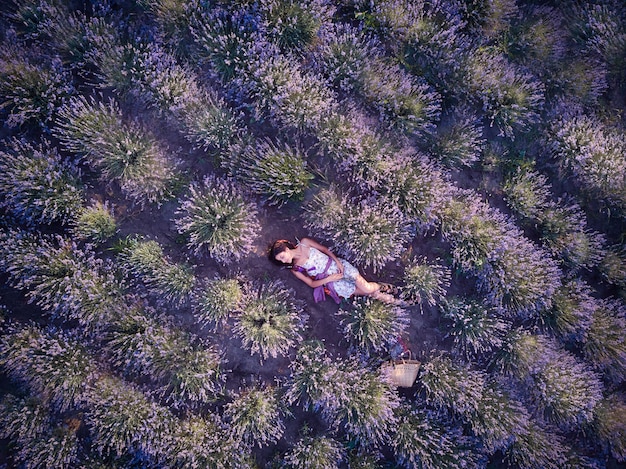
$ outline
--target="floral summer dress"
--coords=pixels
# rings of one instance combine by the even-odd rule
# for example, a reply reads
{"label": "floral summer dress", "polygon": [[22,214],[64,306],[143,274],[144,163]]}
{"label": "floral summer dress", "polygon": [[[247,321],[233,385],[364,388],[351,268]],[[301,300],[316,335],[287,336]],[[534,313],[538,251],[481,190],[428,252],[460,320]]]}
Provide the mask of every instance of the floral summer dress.
{"label": "floral summer dress", "polygon": [[[358,269],[345,260],[339,257],[344,269],[344,277],[340,280],[332,282],[335,291],[340,297],[347,298],[353,294],[356,288],[356,279],[359,273]],[[309,258],[300,267],[303,272],[313,278],[320,274],[324,273],[330,257],[313,247],[308,246],[303,243],[303,245],[309,247]],[[330,265],[325,273],[328,275],[336,274],[338,270],[336,262],[332,260]]]}

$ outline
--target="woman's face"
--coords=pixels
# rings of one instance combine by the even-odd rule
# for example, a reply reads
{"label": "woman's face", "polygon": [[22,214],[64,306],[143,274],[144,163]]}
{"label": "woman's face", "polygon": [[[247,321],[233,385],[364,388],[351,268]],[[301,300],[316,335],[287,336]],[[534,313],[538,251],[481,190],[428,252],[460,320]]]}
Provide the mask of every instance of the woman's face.
{"label": "woman's face", "polygon": [[285,264],[289,264],[293,261],[293,256],[290,250],[288,249],[284,249],[286,250],[280,252],[280,253],[276,254],[275,259]]}

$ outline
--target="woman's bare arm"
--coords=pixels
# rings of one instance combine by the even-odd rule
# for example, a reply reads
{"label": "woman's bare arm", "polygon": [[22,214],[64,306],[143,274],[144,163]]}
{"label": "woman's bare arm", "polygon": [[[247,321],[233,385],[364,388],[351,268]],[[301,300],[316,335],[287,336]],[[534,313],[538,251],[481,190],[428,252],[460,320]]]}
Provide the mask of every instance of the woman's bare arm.
{"label": "woman's bare arm", "polygon": [[339,280],[344,276],[338,273],[319,280],[314,280],[306,275],[300,272],[295,270],[290,271],[299,279],[309,286],[313,288],[324,285],[330,282]]}
{"label": "woman's bare arm", "polygon": [[303,243],[310,247],[314,247],[321,252],[327,255],[334,260],[337,265],[339,272],[343,275],[343,266],[341,262],[334,253],[333,253],[326,247],[309,238],[304,238],[300,241],[301,245]]}

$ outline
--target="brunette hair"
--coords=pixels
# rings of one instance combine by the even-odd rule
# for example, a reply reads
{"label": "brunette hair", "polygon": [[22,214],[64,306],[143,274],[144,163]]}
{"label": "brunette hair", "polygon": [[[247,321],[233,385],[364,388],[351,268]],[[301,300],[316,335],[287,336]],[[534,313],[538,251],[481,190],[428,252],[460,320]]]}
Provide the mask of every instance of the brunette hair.
{"label": "brunette hair", "polygon": [[296,247],[293,243],[285,239],[281,239],[276,241],[270,246],[268,256],[270,261],[277,265],[281,266],[285,266],[292,267],[294,262],[286,264],[276,259],[276,255],[288,249],[295,249]]}

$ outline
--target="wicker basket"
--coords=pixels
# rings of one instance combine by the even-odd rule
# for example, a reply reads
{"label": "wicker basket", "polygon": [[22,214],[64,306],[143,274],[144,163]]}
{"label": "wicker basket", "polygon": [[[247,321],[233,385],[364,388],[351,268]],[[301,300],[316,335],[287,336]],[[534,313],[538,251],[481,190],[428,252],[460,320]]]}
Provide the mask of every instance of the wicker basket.
{"label": "wicker basket", "polygon": [[409,359],[401,359],[399,360],[391,361],[387,362],[382,365],[383,372],[387,374],[392,383],[397,387],[404,387],[408,388],[412,387],[416,380],[421,363],[420,361]]}

